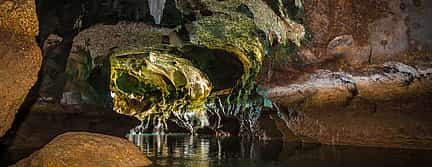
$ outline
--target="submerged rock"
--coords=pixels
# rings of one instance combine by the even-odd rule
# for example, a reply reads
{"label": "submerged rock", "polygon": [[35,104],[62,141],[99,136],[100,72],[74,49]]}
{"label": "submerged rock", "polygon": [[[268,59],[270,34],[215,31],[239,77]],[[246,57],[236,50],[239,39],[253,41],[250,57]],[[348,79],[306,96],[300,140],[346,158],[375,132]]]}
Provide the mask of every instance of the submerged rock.
{"label": "submerged rock", "polygon": [[137,147],[125,139],[99,134],[83,132],[69,132],[58,136],[40,150],[34,153],[27,158],[23,159],[13,166],[25,167],[28,166],[56,166],[60,167],[79,166],[105,167],[110,166],[128,166],[132,167],[141,166],[149,166],[151,162]]}
{"label": "submerged rock", "polygon": [[0,3],[0,76],[2,76],[0,83],[1,90],[0,93],[0,106],[2,106],[0,110],[0,136],[3,136],[5,133],[11,126],[15,116],[29,91],[36,81],[41,62],[41,53],[35,40],[38,29],[38,23],[37,21],[34,1],[30,0],[26,0],[22,1],[5,1]]}

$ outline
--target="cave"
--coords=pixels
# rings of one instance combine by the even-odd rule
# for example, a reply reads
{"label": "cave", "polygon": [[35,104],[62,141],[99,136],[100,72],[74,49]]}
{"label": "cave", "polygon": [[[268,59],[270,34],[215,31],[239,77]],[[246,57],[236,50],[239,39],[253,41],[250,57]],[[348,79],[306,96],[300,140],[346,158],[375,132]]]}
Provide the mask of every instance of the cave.
{"label": "cave", "polygon": [[430,166],[432,149],[432,31],[432,22],[428,20],[432,15],[432,1],[423,0],[230,0],[0,0],[0,74],[3,78],[0,82],[0,151],[0,166],[283,166]]}
{"label": "cave", "polygon": [[243,72],[243,66],[241,62],[237,59],[235,55],[231,55],[234,54],[223,50],[211,49],[202,48],[198,47],[195,47],[186,49],[185,54],[185,58],[191,61],[192,63],[197,64],[197,68],[201,69],[208,76],[214,87],[214,91],[218,91],[235,87],[236,82],[240,80]]}

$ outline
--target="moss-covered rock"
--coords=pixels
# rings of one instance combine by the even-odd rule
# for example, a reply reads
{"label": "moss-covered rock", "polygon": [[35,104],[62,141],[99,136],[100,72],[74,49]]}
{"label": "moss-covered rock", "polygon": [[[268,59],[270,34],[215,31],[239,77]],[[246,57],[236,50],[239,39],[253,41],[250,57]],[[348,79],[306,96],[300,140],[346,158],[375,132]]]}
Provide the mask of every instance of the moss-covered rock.
{"label": "moss-covered rock", "polygon": [[263,61],[263,57],[268,53],[270,47],[274,45],[290,47],[291,42],[298,46],[304,37],[305,33],[303,26],[294,22],[286,17],[278,16],[267,4],[262,1],[241,0],[227,1],[209,1],[202,1],[212,13],[210,16],[204,16],[198,17],[196,21],[192,23],[192,31],[190,31],[190,41],[193,45],[202,46],[212,49],[221,49],[231,53],[237,57],[243,65],[243,75],[241,79],[241,86],[246,87],[248,83],[252,82],[259,71]]}
{"label": "moss-covered rock", "polygon": [[149,48],[141,51],[124,52],[113,55],[110,60],[111,66],[111,82],[110,86],[112,93],[114,104],[114,110],[120,113],[136,117],[142,121],[151,121],[155,123],[163,123],[172,114],[180,116],[187,112],[196,113],[200,113],[204,112],[204,104],[212,89],[212,86],[206,75],[196,68],[186,59],[181,58],[175,54],[164,50],[158,50]]}
{"label": "moss-covered rock", "polygon": [[[151,118],[153,122],[158,123],[167,119],[172,113],[176,114],[188,112],[193,113],[201,113],[206,110],[205,105],[216,107],[212,103],[217,102],[221,95],[227,98],[224,102],[233,109],[232,115],[237,116],[242,115],[241,111],[249,112],[250,109],[258,112],[251,115],[259,115],[260,108],[253,109],[254,107],[262,105],[262,99],[254,99],[256,86],[255,79],[261,68],[264,57],[273,46],[284,47],[293,44],[299,45],[304,36],[304,28],[287,17],[277,15],[267,4],[261,1],[242,0],[224,1],[214,1],[207,0],[199,2],[178,1],[180,11],[194,11],[195,16],[193,20],[174,30],[169,36],[171,44],[175,45],[175,49],[163,49],[159,46],[154,45],[144,50],[136,49],[124,52],[126,45],[118,49],[122,50],[111,56],[111,88],[114,98],[114,107],[117,112],[137,117],[141,120],[146,120]],[[212,100],[207,101],[211,93]],[[212,82],[215,89],[211,89]],[[250,114],[246,114],[248,118]]]}

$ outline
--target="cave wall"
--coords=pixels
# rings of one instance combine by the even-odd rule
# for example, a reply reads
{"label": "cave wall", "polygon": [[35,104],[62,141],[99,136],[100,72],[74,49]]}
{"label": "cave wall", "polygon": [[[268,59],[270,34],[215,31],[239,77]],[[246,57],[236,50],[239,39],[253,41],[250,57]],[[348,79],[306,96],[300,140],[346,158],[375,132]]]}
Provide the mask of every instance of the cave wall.
{"label": "cave wall", "polygon": [[[353,59],[357,59],[358,63],[362,63],[367,62],[372,63],[376,63],[393,60],[406,61],[410,57],[407,53],[414,50],[419,51],[430,51],[430,33],[425,31],[431,26],[423,19],[431,16],[430,10],[426,10],[431,7],[430,2],[422,0],[406,0],[384,1],[368,0],[364,1],[356,0],[328,0],[320,1],[313,0],[305,2],[306,23],[313,33],[312,46],[312,52],[321,59],[327,59],[337,55],[329,54],[329,42],[339,36],[344,35],[351,35],[353,39],[352,47],[346,48],[351,50],[352,55],[346,55]],[[363,53],[371,57],[361,57]]]}
{"label": "cave wall", "polygon": [[[304,72],[311,72],[317,69],[326,69],[337,71],[357,72],[366,67],[373,64],[380,64],[390,61],[396,61],[412,65],[418,65],[430,62],[431,41],[430,24],[426,19],[432,16],[430,11],[431,5],[429,1],[421,0],[397,0],[393,1],[371,0],[362,1],[350,0],[308,0],[304,2],[304,11],[294,16],[305,26],[307,31],[310,36],[309,40],[303,41],[302,47],[293,50],[291,56],[277,55],[267,60],[264,80],[271,81],[270,85],[285,85],[302,78]],[[285,61],[289,59],[297,61]],[[281,78],[285,78],[280,81],[277,80]],[[289,80],[288,83],[283,80]]]}
{"label": "cave wall", "polygon": [[[275,45],[265,58],[264,67],[258,79],[268,90],[273,101],[279,104],[284,111],[293,109],[298,113],[286,119],[273,119],[273,123],[267,119],[278,116],[273,112],[269,116],[265,114],[260,120],[271,123],[259,123],[259,128],[265,138],[284,138],[288,140],[298,137],[304,140],[328,144],[339,144],[402,147],[407,148],[428,148],[430,132],[426,118],[430,111],[422,106],[427,105],[430,94],[430,64],[431,60],[430,49],[430,24],[425,18],[432,16],[430,12],[431,3],[423,0],[397,0],[393,1],[371,0],[364,1],[356,0],[304,0],[304,10],[295,10],[291,8],[284,14],[306,27],[306,40],[302,41],[299,49],[294,45]],[[132,5],[125,3],[116,5],[115,1],[103,1],[102,5],[88,5],[89,15],[83,18],[83,29],[74,40],[69,60],[77,57],[79,48],[86,48],[93,56],[109,54],[119,48],[124,48],[123,44],[130,46],[146,42],[135,38],[144,24],[123,24],[99,26],[91,26],[98,23],[116,23],[120,20],[137,21],[153,24],[152,18],[148,16],[148,11],[139,12],[143,4]],[[162,34],[156,35],[155,41],[141,46],[152,46],[152,43],[162,43],[183,46],[182,39],[178,39],[179,31],[171,29],[164,29]],[[172,16],[167,8],[162,19],[162,26],[172,27],[179,23],[174,10]],[[181,12],[201,13],[206,16],[213,15],[208,10],[213,8],[192,3],[192,11]],[[277,13],[277,1],[263,1]],[[270,25],[269,32],[286,31]],[[267,131],[273,124],[279,128],[280,132]],[[190,21],[196,18],[186,16],[179,21]],[[75,19],[80,17],[78,12],[74,17],[68,24],[75,23]],[[98,38],[109,36],[115,34],[110,40],[103,40]],[[109,16],[116,18],[107,22],[103,18]],[[257,21],[270,15],[257,16]],[[397,63],[383,64],[387,62],[401,62],[402,66]],[[172,24],[167,21],[171,19],[176,21]],[[261,9],[255,6],[252,11]],[[180,29],[187,29],[186,25]],[[67,36],[68,41],[73,39]]]}
{"label": "cave wall", "polygon": [[288,127],[301,141],[341,145],[363,145],[367,146],[430,149],[432,132],[428,118],[431,114],[430,101],[432,88],[430,75],[431,67],[431,48],[430,41],[432,37],[427,30],[431,29],[430,22],[424,19],[432,16],[430,10],[432,6],[431,1],[419,0],[398,0],[392,1],[368,0],[364,1],[350,0],[304,0],[305,12],[303,20],[307,28],[311,31],[312,37],[310,41],[298,49],[295,54],[301,61],[301,67],[279,61],[269,60],[263,73],[264,83],[268,89],[270,98],[281,106]]}

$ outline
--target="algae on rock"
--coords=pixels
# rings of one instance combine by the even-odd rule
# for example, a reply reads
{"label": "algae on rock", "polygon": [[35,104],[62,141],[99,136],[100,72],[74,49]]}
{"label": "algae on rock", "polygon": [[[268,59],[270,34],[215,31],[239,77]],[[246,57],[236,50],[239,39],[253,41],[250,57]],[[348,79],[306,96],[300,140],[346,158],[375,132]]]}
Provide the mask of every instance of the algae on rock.
{"label": "algae on rock", "polygon": [[153,49],[146,49],[141,51],[125,52],[117,54],[111,57],[111,82],[110,86],[112,93],[114,104],[114,110],[120,113],[136,117],[142,121],[146,121],[165,126],[165,122],[171,114],[183,122],[187,128],[191,129],[192,125],[188,123],[185,117],[186,113],[203,114],[203,106],[212,89],[212,86],[206,75],[196,68],[187,60],[166,51]]}
{"label": "algae on rock", "polygon": [[256,88],[255,79],[259,72],[263,62],[263,58],[268,52],[270,47],[277,46],[289,46],[290,43],[294,43],[298,47],[305,34],[304,27],[284,17],[280,17],[274,13],[271,8],[261,1],[242,0],[224,1],[211,1],[207,0],[203,2],[209,9],[213,13],[209,16],[200,16],[192,24],[192,31],[190,31],[190,42],[193,45],[213,49],[223,50],[234,56],[240,61],[243,66],[243,74],[228,96],[223,101],[223,105],[218,93],[213,94],[207,105],[208,110],[215,112],[222,112],[226,115],[240,117],[242,129],[253,133],[253,126],[260,114],[265,101],[255,92]]}
{"label": "algae on rock", "polygon": [[[114,107],[117,112],[128,115],[160,125],[172,115],[185,122],[189,119],[185,113],[197,113],[203,115],[207,112],[222,112],[227,115],[237,117],[248,122],[241,126],[251,126],[259,116],[264,105],[264,101],[256,91],[255,79],[261,68],[264,57],[273,46],[288,46],[292,43],[298,47],[305,34],[304,27],[285,17],[278,16],[264,1],[248,0],[214,1],[204,0],[192,6],[201,8],[191,23],[186,23],[176,30],[187,30],[187,37],[182,39],[184,43],[173,50],[163,49],[159,47],[153,47],[142,50],[118,53],[111,56],[111,88],[114,101]],[[239,64],[241,75],[235,79],[233,84],[226,84],[224,89],[212,89],[214,83],[222,83],[211,79],[223,79],[218,73],[222,73],[221,68],[211,68],[207,66],[210,60],[219,61],[227,58]],[[185,123],[187,128],[194,130],[191,123]],[[180,9],[184,6],[178,6],[181,11],[190,11],[189,9]],[[222,66],[227,62],[215,63]],[[217,73],[218,77],[211,76]],[[226,85],[231,85],[227,90]],[[228,69],[237,69],[237,64],[234,68]]]}
{"label": "algae on rock", "polygon": [[215,1],[205,0],[203,2],[213,14],[209,16],[202,16],[192,23],[193,27],[190,33],[190,41],[193,45],[205,47],[211,49],[221,49],[234,54],[243,65],[243,75],[241,81],[242,86],[245,86],[252,81],[259,71],[262,64],[263,58],[270,46],[278,44],[285,45],[291,42],[299,46],[304,37],[305,33],[303,26],[283,17],[279,17],[268,5],[261,1],[244,0],[222,1]]}

